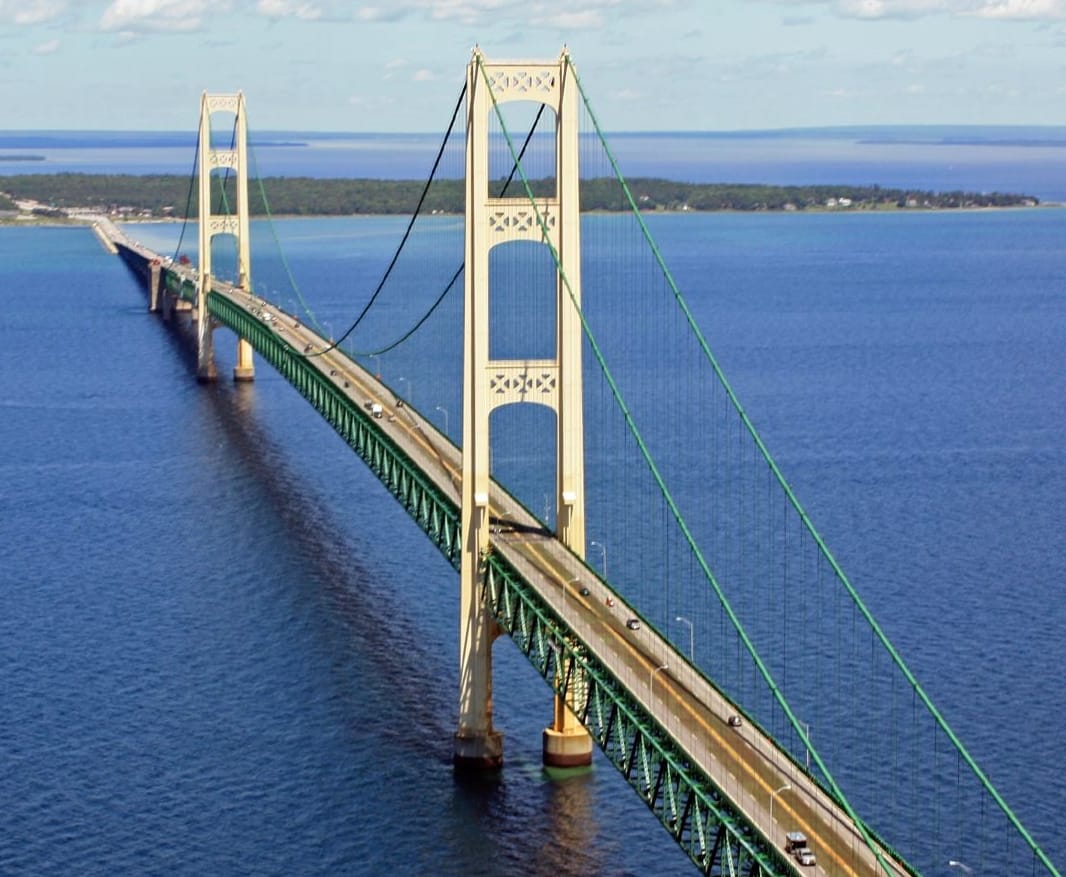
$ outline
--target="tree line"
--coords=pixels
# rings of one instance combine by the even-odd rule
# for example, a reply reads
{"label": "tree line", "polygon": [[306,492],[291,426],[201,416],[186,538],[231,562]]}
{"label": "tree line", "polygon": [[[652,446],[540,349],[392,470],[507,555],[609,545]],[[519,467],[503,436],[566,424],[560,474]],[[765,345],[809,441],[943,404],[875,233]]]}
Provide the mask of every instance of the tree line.
{"label": "tree line", "polygon": [[[583,211],[628,211],[631,200],[640,210],[693,211],[806,210],[831,206],[848,209],[1002,207],[1038,204],[1036,197],[1007,193],[937,192],[865,186],[830,185],[802,186],[721,183],[699,184],[640,177],[627,181],[628,191],[614,178],[582,180],[580,194]],[[424,192],[425,184],[416,180],[324,179],[305,177],[275,177],[249,181],[249,210],[252,215],[333,215],[412,214],[422,198],[422,212],[462,214],[466,187],[462,180],[436,180]],[[198,187],[196,179],[172,175],[60,174],[13,175],[0,178],[0,210],[13,199],[38,201],[45,210],[91,209],[104,212],[128,212],[155,217],[192,218],[198,216]],[[214,213],[234,212],[236,194],[234,177],[212,176],[212,202]],[[519,180],[493,182],[494,196],[525,197],[525,184]],[[554,180],[537,180],[529,186],[539,196],[554,191]]]}

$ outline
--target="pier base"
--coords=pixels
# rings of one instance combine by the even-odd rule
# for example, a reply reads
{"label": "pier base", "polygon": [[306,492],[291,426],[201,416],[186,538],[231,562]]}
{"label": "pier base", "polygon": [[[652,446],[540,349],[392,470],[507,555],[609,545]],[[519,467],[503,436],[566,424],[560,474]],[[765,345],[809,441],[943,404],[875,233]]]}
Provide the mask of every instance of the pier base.
{"label": "pier base", "polygon": [[243,338],[239,338],[237,346],[237,362],[234,368],[234,380],[238,382],[249,382],[254,380],[253,348],[249,342]]}
{"label": "pier base", "polygon": [[454,739],[454,750],[453,763],[456,770],[469,771],[482,771],[499,769],[503,763],[503,733],[496,731],[485,733],[474,733],[456,732]]}
{"label": "pier base", "polygon": [[159,311],[160,288],[162,280],[161,271],[161,262],[157,259],[153,259],[150,263],[149,292],[149,312],[154,313]]}
{"label": "pier base", "polygon": [[583,767],[590,765],[592,760],[593,743],[590,735],[582,728],[560,731],[550,727],[543,731],[543,762],[546,767],[562,768]]}

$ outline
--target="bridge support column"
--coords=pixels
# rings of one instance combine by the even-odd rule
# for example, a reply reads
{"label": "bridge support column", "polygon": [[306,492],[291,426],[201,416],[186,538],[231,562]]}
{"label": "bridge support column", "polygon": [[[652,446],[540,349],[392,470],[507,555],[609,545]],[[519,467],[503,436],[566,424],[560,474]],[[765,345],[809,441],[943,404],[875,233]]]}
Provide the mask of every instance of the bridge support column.
{"label": "bridge support column", "polygon": [[[495,408],[513,404],[541,404],[555,411],[557,432],[556,491],[558,538],[582,558],[585,552],[583,410],[581,353],[583,336],[580,315],[580,213],[578,179],[578,91],[566,51],[556,62],[487,62],[477,49],[468,67],[467,108],[464,310],[463,475],[461,591],[461,651],[460,732],[456,736],[458,762],[460,738],[481,740],[485,753],[502,760],[489,743],[499,737],[491,728],[491,673],[489,625],[495,627],[482,608],[482,559],[490,549],[489,516],[502,514],[490,482],[490,414]],[[490,359],[490,252],[496,245],[535,242],[550,249],[557,260],[554,294],[557,319],[555,355],[548,359]],[[489,185],[489,123],[497,105],[512,101],[536,102],[556,111],[556,192],[530,200],[492,195]],[[544,763],[561,768],[591,763],[592,740],[563,700],[556,699],[553,724],[543,732]],[[535,400],[527,389],[534,380],[539,388]],[[583,685],[572,682],[568,698]],[[537,222],[530,221],[531,206]]]}
{"label": "bridge support column", "polygon": [[159,302],[162,279],[161,263],[158,259],[153,259],[150,264],[149,291],[149,313],[155,313],[159,311]]}
{"label": "bridge support column", "polygon": [[[207,298],[211,294],[212,240],[216,235],[231,235],[236,238],[237,260],[237,286],[251,291],[247,167],[247,136],[246,115],[243,94],[209,94],[204,92],[201,101],[199,139],[199,279],[197,299],[197,311],[200,322],[199,342],[198,381],[215,380],[217,375],[210,338],[213,327],[207,305]],[[236,172],[236,214],[216,214],[212,212],[212,171]],[[214,148],[211,138],[211,115],[216,112],[230,112],[234,114],[234,147],[229,149]],[[237,362],[234,369],[234,379],[238,381],[254,380],[254,366],[251,344],[239,337],[237,345]]]}
{"label": "bridge support column", "polygon": [[208,383],[217,380],[218,375],[213,353],[213,320],[205,307],[206,302],[202,293],[199,297],[199,306],[196,312],[198,345],[197,362],[197,381],[201,383]]}
{"label": "bridge support column", "polygon": [[234,367],[234,380],[240,382],[249,382],[254,380],[253,348],[249,342],[243,338],[239,338],[237,344],[237,361]]}
{"label": "bridge support column", "polygon": [[592,738],[566,705],[561,696],[555,695],[555,722],[543,731],[542,750],[543,763],[546,767],[563,768],[590,766],[592,760],[593,744]]}

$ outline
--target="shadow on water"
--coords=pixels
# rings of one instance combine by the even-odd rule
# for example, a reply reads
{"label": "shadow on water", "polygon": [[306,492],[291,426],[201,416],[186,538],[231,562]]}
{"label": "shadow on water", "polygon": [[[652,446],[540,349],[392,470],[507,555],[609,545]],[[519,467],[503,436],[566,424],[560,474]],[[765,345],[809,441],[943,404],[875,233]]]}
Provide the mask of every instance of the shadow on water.
{"label": "shadow on water", "polygon": [[[549,877],[577,877],[595,872],[602,863],[602,838],[595,812],[595,773],[591,768],[571,771],[541,770],[537,794],[530,796],[527,789],[534,780],[531,772],[520,772],[521,792],[513,795],[506,770],[485,773],[456,772],[454,776],[453,823],[463,828],[449,840],[459,861],[486,861],[484,874],[508,874],[519,873]],[[487,849],[497,834],[492,827],[502,822],[526,825],[528,829],[519,837],[512,837],[504,848]],[[542,844],[545,837],[553,839],[549,845]]]}
{"label": "shadow on water", "polygon": [[[200,396],[224,434],[227,448],[233,451],[232,465],[240,467],[278,523],[278,530],[290,545],[288,553],[299,558],[310,579],[325,589],[310,598],[347,632],[346,655],[333,655],[334,665],[348,663],[369,668],[358,679],[347,680],[346,723],[354,738],[367,734],[368,687],[381,702],[373,712],[380,714],[386,705],[394,721],[382,714],[373,732],[399,746],[450,763],[453,726],[446,724],[448,687],[436,685],[424,667],[441,656],[427,653],[411,625],[397,623],[396,589],[387,585],[379,569],[364,562],[364,553],[351,540],[350,526],[337,519],[328,501],[306,485],[290,459],[291,450],[276,441],[269,428],[256,413],[257,391],[254,383],[234,383],[228,379],[227,366],[218,361],[219,379],[199,386]],[[164,333],[181,363],[189,370],[185,379],[193,382],[197,366],[197,324],[188,314],[174,315]],[[383,487],[374,502],[394,501]],[[293,582],[294,589],[305,589],[301,582]],[[404,685],[394,685],[395,679],[404,679]],[[363,465],[353,456],[352,465]],[[318,417],[308,409],[309,418]],[[221,339],[215,336],[216,350]]]}
{"label": "shadow on water", "polygon": [[[311,620],[308,628],[293,617],[294,637],[312,636],[314,661],[323,658],[330,665],[309,670],[325,688],[355,759],[379,759],[391,782],[426,791],[426,775],[438,776],[429,795],[450,811],[443,824],[446,835],[436,844],[415,844],[409,853],[439,873],[502,875],[518,873],[564,877],[597,872],[605,861],[628,861],[625,842],[597,820],[597,771],[559,772],[544,771],[532,751],[497,772],[474,775],[451,772],[457,674],[454,640],[449,619],[427,632],[423,613],[458,613],[457,588],[442,596],[438,589],[430,601],[426,591],[455,581],[455,575],[445,560],[428,551],[430,561],[391,557],[379,533],[393,512],[405,527],[413,526],[397,508],[384,509],[395,502],[370,474],[358,483],[358,504],[373,507],[374,533],[353,526],[350,504],[305,475],[308,466],[334,465],[346,452],[323,460],[315,456],[326,427],[301,400],[302,416],[292,418],[289,411],[257,410],[272,389],[267,380],[245,384],[230,381],[227,364],[219,361],[219,380],[197,387],[196,406],[216,423],[227,457],[221,465],[234,469],[234,481],[251,491],[250,502],[277,523],[268,530],[285,544],[277,556],[297,558],[296,577],[279,582]],[[196,324],[183,314],[163,332],[186,372],[175,377],[193,384],[196,367]],[[307,444],[294,445],[291,435],[307,429]],[[229,336],[218,336],[215,349],[225,355]],[[518,529],[512,521],[498,521],[499,527]],[[357,470],[363,464],[347,453]],[[284,417],[284,430],[272,421]],[[446,774],[453,776],[450,794]]]}

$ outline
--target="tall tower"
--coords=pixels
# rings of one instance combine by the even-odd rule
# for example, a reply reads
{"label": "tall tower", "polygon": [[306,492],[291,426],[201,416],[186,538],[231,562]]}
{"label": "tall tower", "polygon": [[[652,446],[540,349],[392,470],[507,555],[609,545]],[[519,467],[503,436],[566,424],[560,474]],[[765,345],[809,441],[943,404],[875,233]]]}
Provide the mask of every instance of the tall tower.
{"label": "tall tower", "polygon": [[[576,306],[580,304],[580,252],[578,174],[578,91],[566,50],[555,62],[487,62],[476,48],[468,68],[467,93],[464,356],[462,553],[460,576],[460,673],[459,726],[455,736],[455,764],[492,767],[502,763],[502,735],[492,727],[492,644],[499,632],[481,599],[482,562],[490,536],[490,413],[498,406],[531,402],[545,405],[555,410],[557,434],[556,516],[558,537],[581,557],[585,551],[585,514],[581,365],[582,329]],[[556,347],[554,359],[492,360],[489,356],[490,251],[496,245],[529,240],[552,248],[560,261],[556,279]],[[489,197],[489,121],[495,105],[512,101],[531,101],[543,104],[556,113],[556,192],[537,199]],[[553,723],[544,734],[544,762],[558,767],[590,763],[591,740],[564,701],[556,697]]]}
{"label": "tall tower", "polygon": [[[213,237],[222,234],[230,234],[236,237],[238,262],[237,287],[251,291],[247,167],[247,128],[243,93],[229,94],[209,94],[204,91],[201,102],[199,133],[199,281],[197,297],[198,339],[198,381],[211,381],[217,378],[212,339],[213,322],[206,308],[206,297],[211,288],[212,270],[211,247]],[[211,173],[219,169],[235,172],[237,180],[236,213],[214,214],[211,209]],[[234,145],[230,148],[214,148],[211,141],[211,115],[216,112],[229,112],[235,115]],[[234,370],[234,380],[251,381],[254,377],[252,347],[246,340],[238,338],[237,360]]]}

